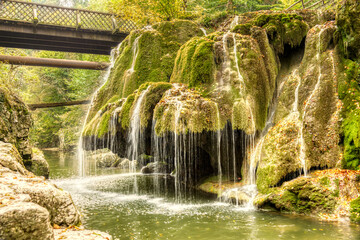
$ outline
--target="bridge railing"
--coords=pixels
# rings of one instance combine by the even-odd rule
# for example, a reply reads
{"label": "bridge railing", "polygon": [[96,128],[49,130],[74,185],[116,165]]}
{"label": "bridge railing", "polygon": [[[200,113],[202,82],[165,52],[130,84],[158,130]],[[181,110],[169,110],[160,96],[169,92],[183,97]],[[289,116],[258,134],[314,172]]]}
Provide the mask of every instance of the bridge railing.
{"label": "bridge railing", "polygon": [[15,21],[30,23],[37,25],[38,24],[72,28],[99,31],[126,32],[136,29],[136,25],[130,20],[123,19],[116,15],[107,13],[63,7],[41,4],[11,0],[0,0],[0,20]]}
{"label": "bridge railing", "polygon": [[336,0],[299,0],[297,1],[289,7],[288,6],[287,10],[294,9],[317,9],[335,6],[337,2]]}

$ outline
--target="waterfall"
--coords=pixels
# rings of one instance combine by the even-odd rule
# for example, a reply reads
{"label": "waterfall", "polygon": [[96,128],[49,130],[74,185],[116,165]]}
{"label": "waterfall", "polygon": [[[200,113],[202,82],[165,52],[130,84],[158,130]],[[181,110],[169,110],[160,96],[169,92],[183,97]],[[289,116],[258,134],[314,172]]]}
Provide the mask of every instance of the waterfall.
{"label": "waterfall", "polygon": [[233,20],[230,24],[230,30],[234,28],[234,27],[240,23],[238,23],[239,19],[239,16],[235,16]]}
{"label": "waterfall", "polygon": [[202,32],[203,32],[206,37],[207,35],[207,33],[205,29],[204,28],[200,28]]}
{"label": "waterfall", "polygon": [[[116,48],[112,49],[110,57],[110,65],[107,69],[103,77],[99,88],[96,90],[91,99],[91,103],[86,114],[79,139],[77,152],[79,164],[78,174],[82,177],[86,175],[85,168],[85,160],[86,156],[85,155],[85,151],[83,148],[83,133],[85,129],[90,112],[91,108],[99,90],[105,85],[110,75],[111,71],[114,66],[116,58],[118,55],[123,42],[121,42]],[[96,144],[95,147],[96,149]]]}
{"label": "waterfall", "polygon": [[222,175],[221,156],[221,125],[219,108],[217,103],[215,103],[217,116],[217,134],[216,132],[217,140],[217,158],[218,176],[219,190],[218,194],[220,197],[221,200],[222,190]]}
{"label": "waterfall", "polygon": [[326,30],[320,26],[319,26],[321,28],[319,32],[318,37],[317,51],[316,60],[319,66],[318,69],[318,78],[315,86],[313,90],[310,95],[305,102],[304,111],[303,111],[301,124],[300,131],[300,152],[299,156],[302,166],[304,172],[304,176],[307,176],[306,155],[306,145],[303,134],[304,130],[304,123],[307,111],[307,109],[314,95],[318,90],[320,87],[321,80],[322,76],[321,65],[320,63],[321,59],[321,37],[322,33]]}
{"label": "waterfall", "polygon": [[[132,115],[130,121],[130,127],[128,139],[129,146],[128,150],[129,162],[129,172],[134,173],[136,173],[137,164],[139,163],[139,152],[140,144],[144,142],[144,139],[142,139],[141,132],[142,131],[141,126],[141,106],[145,96],[149,90],[151,86],[150,84],[146,90],[142,91],[138,98],[137,97],[136,103],[132,112]],[[134,176],[134,192],[138,192],[137,180],[137,176],[135,174]]]}
{"label": "waterfall", "polygon": [[181,194],[182,194],[181,190],[180,181],[180,177],[181,149],[181,145],[182,141],[181,140],[182,132],[180,128],[179,127],[180,115],[181,117],[182,102],[180,101],[176,101],[176,107],[174,123],[175,123],[175,135],[174,139],[175,147],[174,159],[175,171],[175,197],[178,202],[181,198]]}
{"label": "waterfall", "polygon": [[131,75],[134,71],[135,66],[139,51],[139,40],[142,35],[139,36],[134,40],[132,48],[133,50],[132,61],[131,68],[127,71],[129,71]]}
{"label": "waterfall", "polygon": [[227,42],[228,37],[230,34],[230,32],[227,32],[227,33],[223,35],[222,43],[223,47],[223,51],[224,59],[222,66],[222,71],[223,71],[222,75],[220,79],[219,85],[222,86],[224,86],[224,76],[223,76],[224,74],[227,79],[230,78],[230,63],[228,55]]}
{"label": "waterfall", "polygon": [[233,32],[234,49],[235,66],[236,66],[238,77],[240,81],[241,85],[240,86],[240,91],[244,96],[246,92],[244,79],[240,72],[239,65],[238,65],[237,48],[236,34],[234,33]]}

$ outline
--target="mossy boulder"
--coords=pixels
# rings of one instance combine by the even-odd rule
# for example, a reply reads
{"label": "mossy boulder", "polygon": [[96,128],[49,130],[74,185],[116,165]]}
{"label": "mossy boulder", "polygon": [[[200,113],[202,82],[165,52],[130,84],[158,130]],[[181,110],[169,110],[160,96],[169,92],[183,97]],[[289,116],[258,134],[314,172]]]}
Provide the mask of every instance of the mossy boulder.
{"label": "mossy boulder", "polygon": [[306,213],[330,213],[334,211],[336,204],[336,200],[334,196],[334,192],[326,189],[325,187],[319,186],[308,179],[304,178],[299,178],[288,183],[280,189],[269,195],[264,199],[257,202],[259,207],[272,207],[278,210],[287,212]]}
{"label": "mossy boulder", "polygon": [[353,221],[359,221],[359,171],[335,169],[316,171],[307,177],[299,177],[291,181],[283,183],[281,187],[273,188],[272,191],[266,194],[259,194],[255,200],[255,204],[261,208],[271,208],[286,212],[290,212],[308,214],[324,219],[329,220],[347,219],[349,218]]}
{"label": "mossy boulder", "polygon": [[264,142],[260,150],[261,154],[256,176],[258,177],[256,181],[259,192],[266,193],[270,188],[275,187],[282,183],[284,181],[291,179],[292,175],[296,175],[297,172],[301,172],[302,165],[299,157],[300,149],[299,144],[297,139],[300,131],[300,123],[298,119],[298,115],[294,113],[281,121],[274,126],[265,137]]}

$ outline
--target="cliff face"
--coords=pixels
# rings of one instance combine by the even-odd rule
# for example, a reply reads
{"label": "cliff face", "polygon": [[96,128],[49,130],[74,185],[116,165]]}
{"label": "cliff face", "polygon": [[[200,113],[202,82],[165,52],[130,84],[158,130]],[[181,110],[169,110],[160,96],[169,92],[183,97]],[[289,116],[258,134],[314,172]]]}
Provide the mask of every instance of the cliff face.
{"label": "cliff face", "polygon": [[32,121],[31,116],[28,109],[24,103],[8,90],[4,88],[0,88],[0,140],[5,142],[14,144],[23,158],[26,159],[30,159],[32,155],[32,151],[28,140],[29,130],[32,125]]}
{"label": "cliff face", "polygon": [[[152,161],[166,162],[169,172],[173,172],[180,181],[195,185],[203,178],[215,174],[223,181],[243,179],[244,184],[255,182],[260,193],[270,193],[287,181],[315,170],[346,166],[358,168],[359,151],[358,128],[357,99],[346,91],[359,87],[349,79],[358,77],[356,57],[356,44],[357,24],[352,24],[352,17],[358,6],[357,2],[346,1],[339,8],[335,23],[335,12],[295,11],[282,13],[268,11],[244,14],[224,21],[220,31],[207,34],[195,24],[188,21],[179,21],[162,23],[151,28],[135,31],[119,46],[115,63],[108,80],[95,97],[83,136],[85,150],[108,148],[122,157],[138,161],[145,166],[149,162],[142,157],[152,155]],[[345,55],[344,47],[355,54]],[[349,77],[347,81],[344,76],[345,71]],[[351,106],[351,111],[345,106]]]}
{"label": "cliff face", "polygon": [[49,166],[40,150],[31,148],[29,140],[29,131],[33,123],[30,113],[26,105],[12,92],[5,88],[0,88],[0,141],[12,144],[17,148],[23,160],[22,160],[27,170],[32,172],[39,176],[49,177]]}

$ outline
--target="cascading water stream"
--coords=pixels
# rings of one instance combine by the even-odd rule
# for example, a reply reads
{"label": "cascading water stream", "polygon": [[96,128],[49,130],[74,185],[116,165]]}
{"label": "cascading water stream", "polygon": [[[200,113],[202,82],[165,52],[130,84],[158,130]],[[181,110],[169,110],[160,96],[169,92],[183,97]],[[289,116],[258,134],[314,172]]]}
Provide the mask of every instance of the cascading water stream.
{"label": "cascading water stream", "polygon": [[306,155],[306,146],[303,134],[304,130],[304,123],[307,111],[307,109],[314,95],[318,90],[320,86],[322,76],[321,65],[320,63],[321,59],[321,37],[322,33],[326,30],[320,26],[319,26],[321,28],[319,32],[318,36],[317,51],[316,59],[319,66],[318,69],[318,78],[315,86],[309,97],[307,99],[305,103],[304,110],[302,116],[302,118],[300,130],[300,152],[299,156],[302,166],[304,174],[304,176],[307,176]]}
{"label": "cascading water stream", "polygon": [[[96,90],[91,99],[91,104],[86,114],[79,139],[77,153],[78,157],[79,165],[78,173],[80,177],[84,177],[86,173],[85,170],[85,151],[83,148],[83,133],[85,129],[89,114],[93,103],[96,97],[98,92],[106,83],[110,75],[111,71],[114,66],[116,58],[118,55],[123,42],[121,42],[118,46],[111,51],[110,60],[110,65],[107,69],[102,79],[101,86]],[[96,144],[95,147],[96,149]]]}
{"label": "cascading water stream", "polygon": [[203,32],[206,37],[207,35],[207,33],[205,29],[204,28],[200,28],[202,32]]}
{"label": "cascading water stream", "polygon": [[132,48],[133,50],[132,61],[131,68],[127,71],[129,71],[131,75],[135,70],[134,71],[135,66],[139,51],[139,40],[142,35],[139,36],[134,40]]}
{"label": "cascading water stream", "polygon": [[217,141],[217,158],[218,176],[219,190],[218,195],[220,196],[220,200],[221,200],[222,190],[222,175],[221,156],[221,125],[219,108],[217,103],[215,103],[217,116],[217,131],[216,135]]}
{"label": "cascading water stream", "polygon": [[[130,121],[130,130],[128,139],[129,145],[128,153],[129,159],[129,169],[130,173],[136,173],[137,164],[139,159],[138,160],[139,154],[139,148],[141,143],[144,142],[141,135],[142,128],[141,127],[141,106],[144,98],[151,86],[149,86],[146,90],[142,91],[138,98],[137,97],[136,103],[134,107]],[[137,193],[138,191],[137,181],[137,177],[138,176],[134,175],[134,192]]]}

